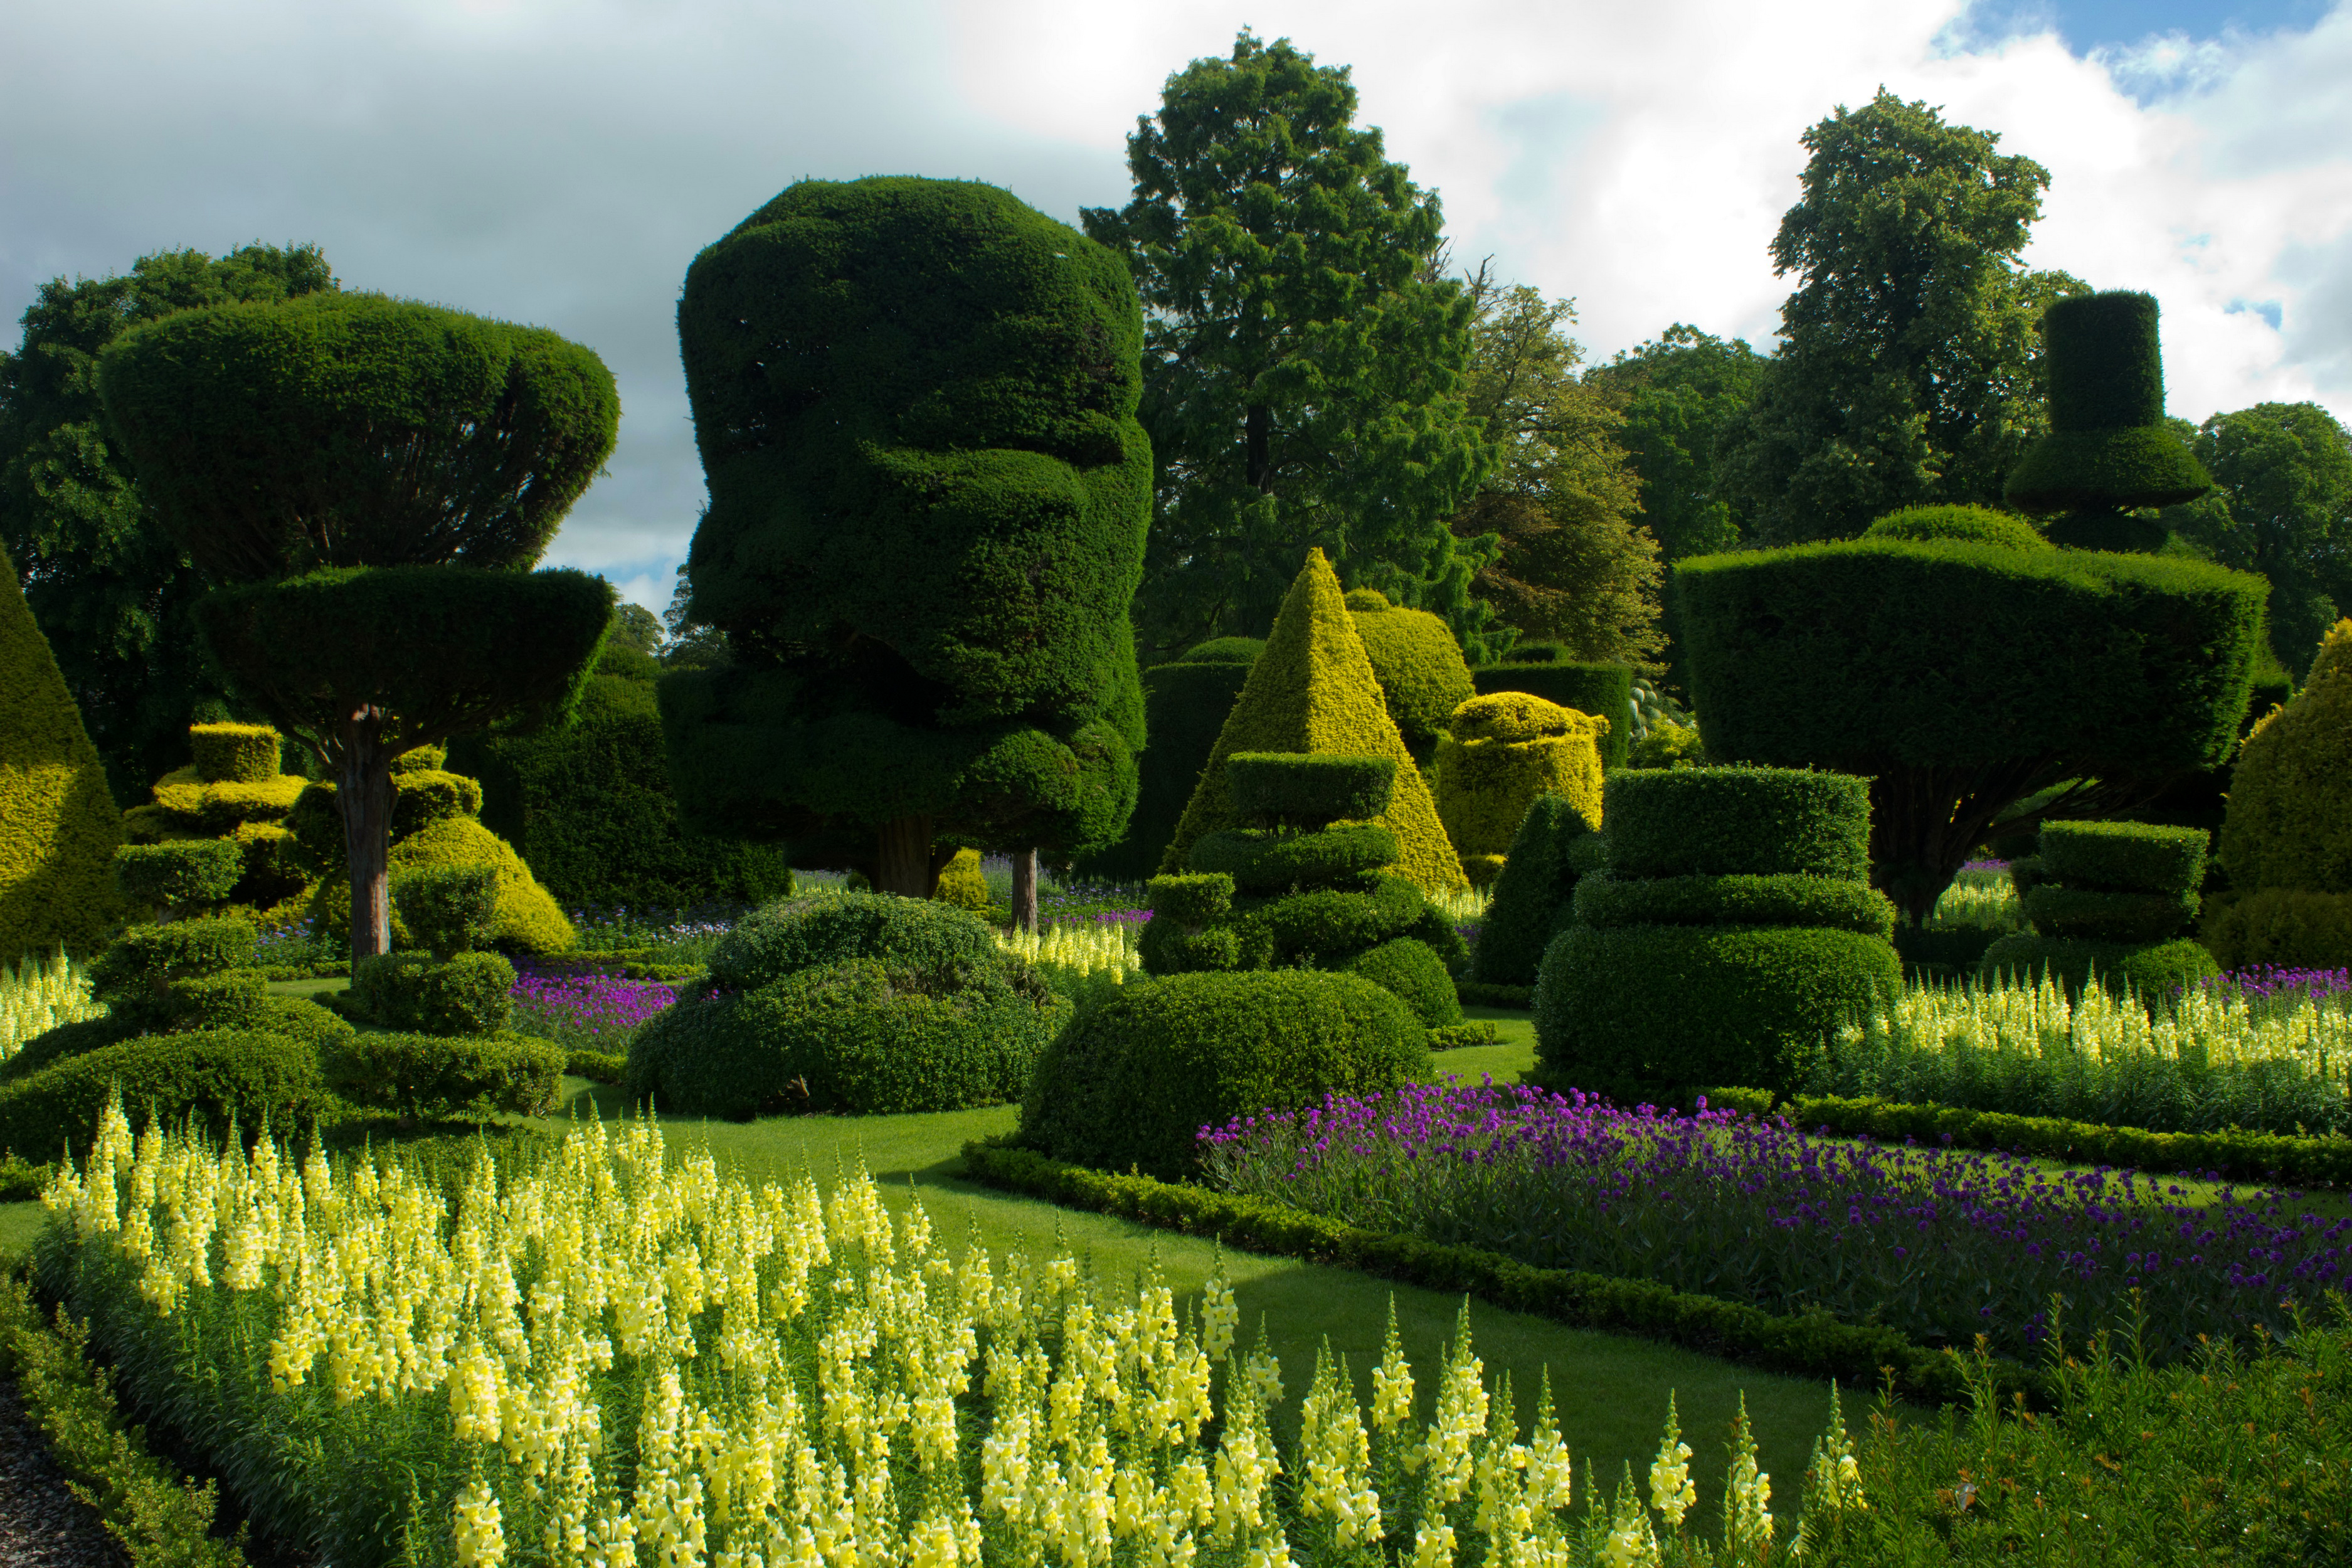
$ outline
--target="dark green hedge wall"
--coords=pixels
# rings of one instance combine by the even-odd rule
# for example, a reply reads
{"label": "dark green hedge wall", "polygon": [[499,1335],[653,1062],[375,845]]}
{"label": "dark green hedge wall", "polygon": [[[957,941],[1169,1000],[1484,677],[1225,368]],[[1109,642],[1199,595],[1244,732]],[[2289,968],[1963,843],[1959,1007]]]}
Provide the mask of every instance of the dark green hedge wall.
{"label": "dark green hedge wall", "polygon": [[[1186,660],[1152,668],[1142,674],[1148,743],[1139,761],[1139,796],[1125,835],[1113,846],[1076,858],[1073,869],[1081,876],[1116,882],[1141,882],[1155,874],[1251,668],[1251,658],[1215,662]],[[1250,639],[1231,638],[1222,642],[1262,647]]]}

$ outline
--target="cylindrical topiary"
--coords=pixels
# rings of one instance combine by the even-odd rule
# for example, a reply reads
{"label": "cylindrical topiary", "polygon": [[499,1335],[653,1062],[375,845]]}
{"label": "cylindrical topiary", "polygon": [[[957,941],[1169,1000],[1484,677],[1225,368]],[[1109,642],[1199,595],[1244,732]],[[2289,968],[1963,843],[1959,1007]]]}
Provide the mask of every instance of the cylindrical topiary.
{"label": "cylindrical topiary", "polygon": [[1414,1080],[1431,1070],[1424,1028],[1404,1000],[1360,975],[1306,971],[1181,974],[1128,991],[1072,1026],[1042,1057],[1023,1104],[1020,1135],[1025,1143],[1056,1159],[1117,1171],[1137,1168],[1165,1180],[1181,1180],[1198,1172],[1198,1134],[1239,1116],[1312,1106],[1328,1096],[1377,1093]]}
{"label": "cylindrical topiary", "polygon": [[1565,650],[1552,645],[1532,645],[1515,648],[1502,662],[1473,669],[1474,686],[1480,696],[1509,691],[1527,692],[1577,711],[1609,721],[1610,729],[1599,736],[1598,743],[1604,772],[1625,766],[1633,737],[1631,718],[1634,668],[1624,664],[1579,662],[1564,658]]}
{"label": "cylindrical topiary", "polygon": [[2023,912],[2033,929],[2004,935],[1987,948],[1979,971],[1988,980],[2006,975],[2029,981],[2046,976],[2076,992],[2095,978],[2111,989],[2134,991],[2151,1001],[2221,971],[2210,952],[2177,934],[2198,915],[2208,840],[2205,829],[2126,822],[2068,821],[2042,825],[2036,855],[2013,866]]}
{"label": "cylindrical topiary", "polygon": [[1600,818],[1602,769],[1598,742],[1612,727],[1608,720],[1570,710],[1526,692],[1502,692],[1467,700],[1454,710],[1437,751],[1436,800],[1440,816],[1473,883],[1486,886],[1500,873],[1512,841],[1535,798],[1548,795],[1567,798],[1589,822]]}
{"label": "cylindrical topiary", "polygon": [[1739,1087],[1786,1094],[1801,1082],[1835,1028],[1902,988],[1902,962],[1887,940],[1895,911],[1867,882],[1868,781],[1797,770],[1727,767],[1612,773],[1604,787],[1606,877],[1584,877],[1575,889],[1572,919],[1546,949],[1534,994],[1538,1072],[1544,1081],[1629,1100],[1675,1099],[1708,1087]]}

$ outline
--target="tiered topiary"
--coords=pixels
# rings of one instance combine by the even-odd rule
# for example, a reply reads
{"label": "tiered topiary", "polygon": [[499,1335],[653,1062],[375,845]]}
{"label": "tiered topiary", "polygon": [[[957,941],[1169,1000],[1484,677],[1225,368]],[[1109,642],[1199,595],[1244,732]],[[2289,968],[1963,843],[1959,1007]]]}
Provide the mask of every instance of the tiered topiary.
{"label": "tiered topiary", "polygon": [[1605,784],[1605,874],[1584,876],[1575,889],[1572,921],[1546,951],[1535,996],[1538,1075],[1554,1088],[1580,1087],[1630,1101],[1681,1098],[1711,1087],[1745,1087],[1790,1093],[1839,1024],[1902,989],[1902,963],[1889,942],[1895,908],[1868,886],[1868,781],[1849,775],[1793,770],[1725,767],[1614,773]]}
{"label": "tiered topiary", "polygon": [[2073,297],[2052,303],[2042,319],[2052,430],[2026,453],[2006,481],[2003,498],[2024,512],[2060,516],[2046,529],[2050,542],[2082,550],[2149,553],[2161,549],[2168,534],[2163,523],[2128,511],[2190,501],[2212,489],[2212,481],[2179,435],[2165,422],[2158,303],[2146,293],[2116,291]]}
{"label": "tiered topiary", "polygon": [[29,610],[13,563],[0,552],[0,964],[12,964],[27,953],[61,946],[79,957],[96,951],[117,914],[110,867],[122,830],[108,790],[102,766],[50,648]]}
{"label": "tiered topiary", "polygon": [[1074,857],[1073,870],[1080,877],[1115,882],[1139,882],[1151,877],[1159,868],[1228,716],[1265,645],[1260,639],[1229,636],[1200,644],[1172,662],[1146,668],[1142,676],[1146,720],[1146,748],[1139,759],[1139,795],[1126,834],[1115,844]]}
{"label": "tiered topiary", "polygon": [[1989,544],[2003,548],[2035,551],[2055,548],[2046,537],[2024,518],[1979,506],[1958,505],[1933,505],[1907,508],[1875,519],[1861,537],[1921,542],[1938,541]]}
{"label": "tiered topiary", "polygon": [[2232,890],[2214,910],[2203,934],[2221,962],[2231,968],[2259,963],[2331,968],[2352,964],[2352,619],[2345,619],[2326,634],[2302,692],[2258,722],[2235,766],[2219,845]]}
{"label": "tiered topiary", "polygon": [[1068,1020],[1072,1005],[1046,986],[1031,965],[1005,952],[979,918],[936,900],[851,892],[778,902],[742,920],[713,950],[707,981],[639,1030],[630,1042],[625,1085],[633,1100],[648,1096],[662,1111],[742,1119],[771,1111],[831,1110],[866,1114],[948,1110],[1002,1102],[1020,1095],[1047,1042]]}
{"label": "tiered topiary", "polygon": [[[394,764],[389,864],[391,876],[426,868],[482,866],[497,871],[499,888],[494,944],[506,952],[551,956],[570,950],[575,940],[570,921],[510,846],[480,824],[482,792],[476,780],[444,770],[446,751],[436,744],[408,751]],[[288,819],[297,855],[320,876],[311,904],[312,917],[339,939],[347,937],[350,898],[342,881],[344,824],[336,805],[337,784],[315,781],[302,792]],[[395,907],[391,926],[394,951],[414,949],[419,939],[402,923]]]}
{"label": "tiered topiary", "polygon": [[1022,1106],[1021,1141],[1057,1160],[1122,1172],[1133,1168],[1171,1182],[1199,1174],[1198,1132],[1240,1116],[1307,1108],[1331,1095],[1378,1094],[1425,1077],[1432,1068],[1425,1032],[1402,999],[1358,974],[1280,970],[1273,973],[1194,973],[1129,988],[1070,1026],[1041,1058]]}
{"label": "tiered topiary", "polygon": [[1564,707],[1610,721],[1610,730],[1601,737],[1601,756],[1604,772],[1626,765],[1633,739],[1632,700],[1635,670],[1632,665],[1575,661],[1568,658],[1568,650],[1558,644],[1530,643],[1515,646],[1501,662],[1478,668],[1471,672],[1478,695],[1522,690]]}
{"label": "tiered topiary", "polygon": [[1396,837],[1377,822],[1402,770],[1391,757],[1242,752],[1224,759],[1229,800],[1237,816],[1260,826],[1224,829],[1201,837],[1191,848],[1191,875],[1155,879],[1150,887],[1155,911],[1139,944],[1145,965],[1155,976],[1198,971],[1305,967],[1358,971],[1407,1000],[1427,1027],[1450,1027],[1463,1018],[1450,977],[1468,956],[1459,933],[1409,879],[1382,871],[1398,857]]}
{"label": "tiered topiary", "polygon": [[1450,714],[1477,691],[1454,632],[1441,617],[1429,612],[1394,605],[1378,589],[1360,588],[1347,592],[1344,601],[1381,686],[1388,712],[1418,767],[1429,769],[1443,740]]}
{"label": "tiered topiary", "polygon": [[[124,813],[126,847],[119,874],[127,896],[159,906],[184,900],[173,892],[202,888],[212,900],[233,902],[263,913],[304,893],[308,882],[285,822],[308,783],[302,775],[282,772],[281,739],[275,729],[259,724],[214,723],[190,726],[194,763],[165,775],[152,786],[152,801]],[[205,847],[218,841],[235,850],[235,873],[226,890],[215,891],[216,854]]]}
{"label": "tiered topiary", "polygon": [[2046,975],[2076,992],[2093,978],[2155,999],[2221,972],[2211,954],[2198,942],[2179,934],[2197,917],[2209,836],[2202,829],[2126,822],[2047,822],[2041,827],[2036,855],[2011,864],[2024,915],[2035,929],[2002,936],[1986,951],[1979,972],[1987,980],[2008,973],[2030,981]]}
{"label": "tiered topiary", "polygon": [[1529,693],[1513,691],[1473,698],[1456,707],[1437,752],[1436,801],[1441,818],[1474,886],[1493,884],[1506,864],[1507,854],[1533,802],[1540,795],[1561,795],[1589,822],[1599,822],[1602,773],[1598,742],[1612,728],[1609,720],[1567,709]]}
{"label": "tiered topiary", "polygon": [[1446,838],[1431,795],[1386,708],[1385,700],[1333,571],[1319,550],[1313,550],[1285,599],[1264,653],[1252,667],[1241,694],[1228,716],[1160,868],[1170,873],[1186,869],[1195,840],[1237,824],[1226,778],[1226,759],[1239,752],[1384,756],[1397,764],[1394,786],[1378,823],[1393,833],[1398,847],[1394,869],[1426,891],[1450,891],[1465,886],[1459,860]]}

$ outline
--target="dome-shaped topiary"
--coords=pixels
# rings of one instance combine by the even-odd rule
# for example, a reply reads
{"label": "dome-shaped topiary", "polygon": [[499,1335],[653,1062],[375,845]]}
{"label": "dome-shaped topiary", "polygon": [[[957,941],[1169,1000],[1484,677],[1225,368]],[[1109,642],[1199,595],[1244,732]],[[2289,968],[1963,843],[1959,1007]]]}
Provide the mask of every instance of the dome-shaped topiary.
{"label": "dome-shaped topiary", "polygon": [[931,967],[946,963],[979,967],[1009,960],[986,924],[972,914],[938,901],[873,893],[816,894],[772,903],[743,918],[713,949],[709,963],[709,983],[719,991],[751,992],[802,969],[855,959],[873,959],[895,966]]}
{"label": "dome-shaped topiary", "polygon": [[[499,886],[493,943],[502,950],[551,956],[570,950],[577,939],[568,918],[510,846],[473,817],[446,817],[393,845],[389,857],[389,873],[457,866],[486,866],[498,872]],[[339,874],[322,879],[312,900],[312,913],[338,940],[348,940],[349,892]],[[396,951],[417,945],[394,910],[392,943]]]}
{"label": "dome-shaped topiary", "polygon": [[1922,541],[1946,540],[1991,544],[2012,549],[2044,550],[2055,547],[2032,524],[2021,517],[1978,506],[1916,506],[1885,515],[1871,522],[1862,537]]}
{"label": "dome-shaped topiary", "polygon": [[1449,714],[1476,691],[1471,673],[1450,627],[1441,617],[1425,611],[1391,605],[1374,590],[1358,589],[1346,595],[1347,605],[1381,688],[1388,713],[1417,763],[1426,766],[1444,735]]}
{"label": "dome-shaped topiary", "polygon": [[1224,664],[1246,666],[1254,664],[1265,647],[1263,639],[1235,636],[1212,639],[1196,646],[1179,656],[1173,662],[1188,664]]}

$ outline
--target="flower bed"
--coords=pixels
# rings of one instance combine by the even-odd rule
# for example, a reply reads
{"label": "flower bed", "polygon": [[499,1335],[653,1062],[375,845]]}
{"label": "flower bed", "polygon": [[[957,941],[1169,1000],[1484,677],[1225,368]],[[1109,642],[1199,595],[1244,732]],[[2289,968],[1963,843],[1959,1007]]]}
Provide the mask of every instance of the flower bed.
{"label": "flower bed", "polygon": [[514,1005],[512,1026],[519,1032],[547,1039],[569,1050],[618,1054],[625,1051],[627,1039],[636,1027],[674,1004],[677,991],[672,985],[593,974],[545,973],[529,971],[520,973],[510,991]]}
{"label": "flower bed", "polygon": [[1204,1133],[1206,1168],[1214,1185],[1368,1227],[1498,1250],[1530,1265],[1640,1279],[1787,1312],[1823,1309],[1845,1321],[1882,1321],[1920,1342],[1965,1345],[1980,1333],[2002,1354],[2030,1355],[2047,1335],[2053,1300],[2081,1326],[2117,1323],[2134,1299],[2144,1302],[2150,1353],[2178,1357],[2206,1333],[2281,1328],[2289,1319],[2281,1300],[2352,1284],[2352,1224],[2297,1213],[2298,1194],[2221,1192],[2209,1207],[2180,1201],[2180,1190],[2127,1172],[2053,1173],[2012,1156],[1812,1140],[1786,1124],[1705,1111],[1688,1118],[1517,1087],[1448,1084],[1330,1101],[1310,1111],[1246,1118]]}

